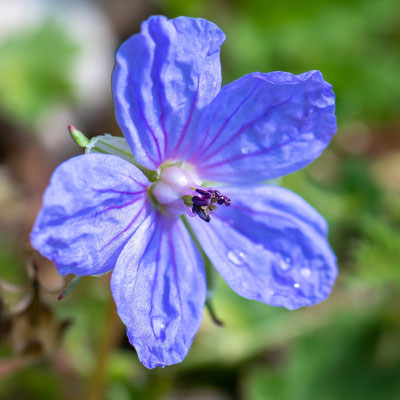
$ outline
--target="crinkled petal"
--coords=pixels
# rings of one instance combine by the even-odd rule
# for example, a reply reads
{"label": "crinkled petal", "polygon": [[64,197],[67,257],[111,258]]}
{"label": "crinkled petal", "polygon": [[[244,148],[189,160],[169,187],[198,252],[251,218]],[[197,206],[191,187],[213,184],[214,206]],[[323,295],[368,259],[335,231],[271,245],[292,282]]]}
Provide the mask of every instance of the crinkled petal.
{"label": "crinkled petal", "polygon": [[168,220],[157,212],[153,212],[140,227],[121,253],[112,275],[111,288],[119,316],[127,327],[127,332],[130,342],[134,346],[143,365],[150,368],[178,363],[184,359],[201,324],[202,320],[206,294],[205,272],[202,260],[182,222],[178,219]]}
{"label": "crinkled petal", "polygon": [[314,209],[298,196],[288,190],[270,185],[254,185],[256,186],[231,187],[227,186],[220,189],[233,200],[230,207],[220,206],[208,224],[198,218],[190,218],[189,222],[208,256],[225,281],[241,296],[261,301],[274,306],[280,306],[292,309],[315,304],[324,300],[329,296],[337,274],[336,258],[331,249],[326,237],[326,223]]}
{"label": "crinkled petal", "polygon": [[193,139],[194,128],[199,120],[200,112],[216,95],[221,87],[220,47],[225,38],[224,33],[214,24],[206,20],[182,17],[171,20],[161,16],[150,17],[142,26],[141,33],[134,35],[121,45],[116,54],[116,64],[113,74],[113,92],[117,119],[137,161],[148,168],[155,168],[167,159],[178,159],[181,152],[190,145]]}
{"label": "crinkled petal", "polygon": [[53,174],[43,197],[43,204],[31,233],[31,243],[41,254],[54,262],[60,274],[92,275],[104,273],[113,268],[117,258],[125,244],[150,211],[150,205],[147,200],[146,192],[148,180],[135,166],[116,156],[99,154],[89,154],[73,158],[60,165]]}
{"label": "crinkled petal", "polygon": [[196,165],[203,178],[223,182],[251,183],[274,178],[293,172],[307,165],[320,155],[330,141],[336,130],[336,118],[334,112],[335,97],[330,85],[323,80],[322,74],[318,71],[312,71],[299,75],[294,75],[286,72],[254,73],[247,75],[224,87],[204,112],[197,134],[202,136],[202,141],[187,159]]}

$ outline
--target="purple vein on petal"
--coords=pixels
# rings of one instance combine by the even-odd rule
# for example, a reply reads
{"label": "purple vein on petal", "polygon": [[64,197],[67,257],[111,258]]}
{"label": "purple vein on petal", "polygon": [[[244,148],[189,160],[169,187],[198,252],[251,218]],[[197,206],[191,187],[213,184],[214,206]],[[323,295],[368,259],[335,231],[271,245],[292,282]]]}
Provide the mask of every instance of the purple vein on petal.
{"label": "purple vein on petal", "polygon": [[[332,280],[327,270],[325,270],[323,264],[315,269],[320,275],[320,276],[326,280],[323,285],[320,289],[321,292],[326,294],[330,293],[331,289],[331,285],[328,283]],[[235,209],[241,209],[250,214],[256,214],[260,215],[276,217],[277,215],[268,212],[264,212],[254,211],[253,209],[243,206],[235,204]],[[235,229],[234,224],[228,219],[220,215],[215,215],[214,218],[219,220],[225,223],[231,227],[231,228]],[[264,242],[262,244],[265,249],[271,252],[272,255],[277,251]],[[291,219],[283,216],[279,214],[279,218],[282,222],[283,220],[291,222]]]}
{"label": "purple vein on petal", "polygon": [[[154,238],[157,231],[157,229],[154,229],[143,253],[140,259],[137,263],[138,267],[136,274],[135,279],[132,285],[132,293],[135,293],[135,289],[136,287],[137,281],[142,264],[141,262],[144,256],[147,252]],[[156,218],[155,218],[151,223],[147,229],[148,232],[157,221],[157,226],[160,219]],[[129,341],[134,345],[133,341],[131,337],[129,337]]]}
{"label": "purple vein on petal", "polygon": [[[153,95],[153,102],[157,98],[161,112],[160,117],[160,123],[161,129],[163,133],[164,139],[164,153],[161,158],[161,162],[164,161],[167,154],[168,144],[168,134],[165,125],[165,115],[164,104],[162,100],[161,89],[163,88],[161,74],[164,65],[168,63],[167,57],[163,56],[163,51],[157,51],[157,37],[154,37],[153,32],[149,28],[149,35],[155,47],[154,55],[151,68],[150,76],[154,86],[156,87],[156,95],[157,96]],[[168,45],[163,46],[159,46],[164,52],[164,54],[169,52],[171,45],[171,43],[168,36]],[[158,107],[154,107],[155,111]]]}
{"label": "purple vein on petal", "polygon": [[133,178],[129,175],[122,175],[129,179],[133,182],[139,185],[145,189],[145,190],[147,189],[147,185],[140,182]]}
{"label": "purple vein on petal", "polygon": [[164,156],[162,160],[163,162],[166,154],[167,154],[168,146],[168,136],[165,125],[165,112],[163,104],[161,100],[160,89],[159,87],[157,91],[160,105],[161,112],[160,117],[160,123],[161,127],[164,137]]}
{"label": "purple vein on petal", "polygon": [[[257,81],[250,93],[250,94],[245,97],[238,105],[234,110],[230,116],[226,119],[210,143],[203,149],[202,148],[206,140],[206,136],[204,139],[201,146],[198,147],[203,150],[195,157],[197,158],[201,158],[212,146],[225,129],[228,124],[232,118],[244,105],[247,101],[254,93],[262,83],[261,81]],[[211,124],[211,122],[210,125],[207,131],[207,137],[210,129]]]}
{"label": "purple vein on petal", "polygon": [[[128,89],[130,92],[131,98],[136,99],[137,103],[137,107],[139,111],[141,117],[145,123],[146,127],[149,129],[148,123],[143,114],[142,106],[140,100],[140,96],[138,99],[136,96],[134,92],[135,84],[130,79],[129,82],[129,89]],[[146,146],[143,146],[143,149],[146,154],[146,155],[155,166],[158,166],[157,162],[151,157],[146,148]],[[158,143],[155,138],[154,135],[154,131],[153,133],[150,127],[150,133],[152,133],[153,138],[156,142],[156,146]],[[128,113],[129,115],[129,111],[127,111]]]}
{"label": "purple vein on petal", "polygon": [[283,142],[269,148],[262,149],[252,153],[241,154],[219,162],[217,162],[210,164],[205,164],[201,169],[205,170],[236,161],[242,159],[249,157],[261,155],[267,152],[276,150],[283,146],[284,146],[290,142],[290,140]]}
{"label": "purple vein on petal", "polygon": [[208,160],[224,148],[230,144],[242,133],[247,129],[248,129],[255,124],[260,120],[268,116],[274,110],[290,100],[292,96],[289,97],[289,98],[275,105],[268,108],[264,113],[250,121],[245,124],[240,128],[224,143],[212,152],[204,157],[199,158],[197,161],[199,163],[203,162],[206,160]]}
{"label": "purple vein on petal", "polygon": [[[233,248],[225,241],[223,236],[219,234],[218,238],[228,250],[228,252],[232,251]],[[213,218],[216,217],[221,221],[224,223],[228,224],[229,226],[233,227],[233,224],[223,217],[222,217],[219,215],[215,214]],[[243,259],[243,264],[248,268],[246,269],[252,270],[251,266],[244,260]],[[230,269],[233,269],[231,266],[230,267]],[[229,266],[229,263],[228,264]]]}
{"label": "purple vein on petal", "polygon": [[128,195],[135,195],[140,194],[145,192],[145,190],[143,190],[135,192],[131,192],[121,191],[110,189],[93,189],[93,191],[100,193],[112,193]]}
{"label": "purple vein on petal", "polygon": [[[218,115],[219,111],[220,110],[216,109],[209,124],[205,134],[203,135],[203,139],[201,143],[198,147],[198,148],[194,154],[192,154],[188,160],[189,163],[194,161],[195,160],[196,160],[198,152],[198,149],[202,149],[209,135],[210,130],[212,125],[215,120],[216,116]],[[191,145],[190,143],[183,152],[184,154]],[[201,152],[200,155],[204,153],[202,152]]]}
{"label": "purple vein on petal", "polygon": [[146,146],[143,146],[144,151],[145,149],[146,154],[153,163],[155,166],[159,166],[161,162],[162,157],[161,154],[160,146],[157,138],[156,137],[155,133],[148,122],[146,117],[143,111],[143,106],[141,103],[140,99],[137,100],[138,105],[138,109],[141,117],[147,129],[150,133],[155,143],[157,149],[158,157],[158,162],[157,162],[150,156],[146,150]]}
{"label": "purple vein on petal", "polygon": [[144,198],[141,195],[140,197],[128,202],[117,206],[115,205],[110,206],[105,209],[101,210],[94,214],[94,217],[96,217],[104,213],[105,212],[116,209],[121,209],[129,206]]}
{"label": "purple vein on petal", "polygon": [[162,95],[161,93],[162,85],[159,83],[162,82],[160,75],[160,67],[156,67],[157,62],[153,62],[153,65],[151,74],[153,82],[155,82],[157,97],[159,105],[161,112],[160,117],[160,123],[161,129],[163,133],[164,139],[164,154],[162,160],[163,162],[167,153],[168,145],[168,134],[165,125],[165,113],[164,104],[162,100]]}
{"label": "purple vein on petal", "polygon": [[[263,212],[255,211],[250,208],[241,205],[235,204],[234,208],[238,210],[243,210],[241,211],[246,212],[252,215],[258,215],[269,216],[276,219],[277,215],[281,221],[292,222],[290,218],[283,216],[280,214],[275,214],[268,212]],[[222,221],[231,227],[231,228],[236,229],[233,223],[228,219],[220,215],[216,215],[213,217]],[[268,250],[272,253],[274,253],[274,252],[273,248],[268,245],[268,243],[263,243],[263,247]]]}
{"label": "purple vein on petal", "polygon": [[[255,210],[249,207],[235,203],[234,208],[240,210],[249,214],[257,216],[260,215],[272,217],[275,217],[279,214],[275,214],[270,212]],[[291,222],[292,220],[289,218],[280,214],[279,215],[279,219],[283,221]],[[218,218],[224,218],[220,215],[217,215]],[[299,219],[301,218],[297,217],[295,217]]]}
{"label": "purple vein on petal", "polygon": [[128,230],[130,229],[130,228],[139,217],[143,211],[146,205],[145,201],[142,206],[138,212],[135,216],[126,227],[115,236],[106,244],[99,250],[101,251],[112,243],[123,234]]}
{"label": "purple vein on petal", "polygon": [[[160,241],[157,252],[156,256],[155,265],[155,270],[153,278],[152,288],[151,290],[150,309],[149,313],[150,317],[152,315],[153,307],[153,301],[156,283],[157,283],[157,276],[159,264],[160,256],[162,245],[164,225],[164,221],[162,218],[158,218],[156,227],[151,238],[150,244],[154,237],[156,232],[158,231],[159,225],[161,225],[159,231],[160,229]],[[149,246],[148,246],[145,251],[146,252]],[[153,332],[154,334],[154,330],[153,328]],[[141,260],[143,257],[142,255]]]}
{"label": "purple vein on petal", "polygon": [[[149,224],[148,231],[154,225],[156,225],[154,230],[153,231],[145,249],[137,264],[141,267],[143,258],[147,252],[150,247],[152,242],[153,242],[155,235],[160,231],[158,230],[161,220],[157,213],[157,215],[156,216],[150,225]],[[151,308],[152,310],[153,304],[152,300],[153,298],[153,293],[156,281],[156,275],[158,267],[159,256],[160,254],[161,243],[160,241],[160,245],[157,251],[156,260],[156,271],[155,275],[153,279],[152,291],[151,300]],[[133,291],[134,291],[139,273],[139,269],[138,269],[133,287]],[[150,311],[151,314],[151,310]]]}
{"label": "purple vein on petal", "polygon": [[196,92],[193,98],[189,112],[188,118],[180,136],[179,140],[176,146],[175,147],[173,154],[172,153],[171,158],[173,158],[176,156],[179,149],[186,135],[188,129],[192,120],[193,114],[197,100],[199,89],[199,84],[200,78],[198,75],[197,82],[197,87]]}
{"label": "purple vein on petal", "polygon": [[[175,248],[172,244],[172,239],[171,224],[169,224],[167,230],[168,228],[168,244],[171,256],[171,260],[173,269],[174,280],[176,285],[179,302],[181,312],[181,314],[183,310],[182,301],[181,295],[179,287],[178,271],[177,270],[176,257]],[[180,240],[182,244],[184,242],[182,237],[181,234],[180,230],[177,230],[178,236],[180,236]]]}

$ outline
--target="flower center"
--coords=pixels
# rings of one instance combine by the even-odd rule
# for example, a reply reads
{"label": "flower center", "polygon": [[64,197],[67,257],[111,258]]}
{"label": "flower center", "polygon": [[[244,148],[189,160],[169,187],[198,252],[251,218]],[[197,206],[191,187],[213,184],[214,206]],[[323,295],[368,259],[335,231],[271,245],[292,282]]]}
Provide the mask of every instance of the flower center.
{"label": "flower center", "polygon": [[159,206],[161,211],[169,215],[178,215],[186,213],[192,216],[198,216],[203,220],[207,222],[211,220],[210,214],[216,210],[218,205],[230,206],[231,200],[226,196],[221,194],[219,190],[199,187],[202,183],[193,169],[188,165],[182,166],[168,166],[161,169],[160,178],[150,188],[153,199]]}

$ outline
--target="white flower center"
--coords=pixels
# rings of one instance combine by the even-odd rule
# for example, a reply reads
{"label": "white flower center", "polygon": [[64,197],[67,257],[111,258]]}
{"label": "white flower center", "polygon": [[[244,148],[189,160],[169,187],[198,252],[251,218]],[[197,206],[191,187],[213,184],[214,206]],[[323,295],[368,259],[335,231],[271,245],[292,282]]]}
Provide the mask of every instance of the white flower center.
{"label": "white flower center", "polygon": [[193,194],[191,187],[196,187],[201,185],[201,181],[192,169],[187,166],[183,167],[173,166],[162,168],[159,180],[152,185],[152,193],[157,202],[163,205],[167,205],[175,201],[185,195]]}

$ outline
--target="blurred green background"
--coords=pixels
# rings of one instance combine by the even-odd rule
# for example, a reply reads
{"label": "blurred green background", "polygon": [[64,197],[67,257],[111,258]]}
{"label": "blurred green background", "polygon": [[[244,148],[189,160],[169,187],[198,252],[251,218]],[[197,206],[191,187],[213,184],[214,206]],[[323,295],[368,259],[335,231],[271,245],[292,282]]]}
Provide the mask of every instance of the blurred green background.
{"label": "blurred green background", "polygon": [[[0,5],[0,399],[98,399],[117,400],[140,399],[363,400],[400,398],[400,6],[398,0],[365,0],[285,1],[251,0],[145,1],[109,0],[89,1],[1,0]],[[327,218],[330,226],[330,240],[339,260],[340,275],[329,300],[312,308],[289,312],[238,297],[220,279],[215,298],[216,312],[226,325],[222,328],[213,324],[208,313],[185,362],[176,366],[148,371],[138,362],[135,351],[128,343],[110,295],[108,277],[87,278],[66,298],[58,303],[57,295],[66,283],[49,263],[30,249],[28,236],[51,172],[62,161],[80,152],[68,137],[66,126],[72,122],[91,137],[105,132],[121,135],[114,119],[110,83],[114,52],[120,42],[140,29],[140,22],[153,14],[164,14],[171,18],[181,15],[207,18],[221,27],[228,37],[222,48],[222,70],[225,84],[249,72],[282,70],[297,73],[318,68],[337,94],[338,133],[325,153],[309,167],[282,179],[280,183],[300,194]]]}

